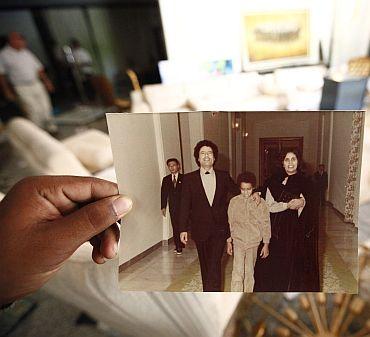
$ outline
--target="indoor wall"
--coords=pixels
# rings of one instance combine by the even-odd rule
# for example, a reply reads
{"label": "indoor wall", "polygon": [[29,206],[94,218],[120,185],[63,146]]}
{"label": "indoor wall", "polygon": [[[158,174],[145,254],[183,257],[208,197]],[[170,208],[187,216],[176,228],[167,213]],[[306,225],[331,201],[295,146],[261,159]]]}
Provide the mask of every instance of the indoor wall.
{"label": "indoor wall", "polygon": [[210,113],[208,112],[203,114],[204,134],[204,138],[213,141],[218,147],[219,152],[217,161],[216,168],[222,170],[229,171],[230,166],[229,145],[229,131],[228,112],[220,112]]}
{"label": "indoor wall", "polygon": [[155,7],[151,6],[131,6],[133,7],[118,8],[91,7],[86,9],[78,8],[67,8],[47,9],[43,11],[51,32],[59,47],[69,44],[71,38],[76,38],[80,41],[82,46],[88,50],[94,61],[93,65],[96,73],[104,73],[113,84],[121,77],[126,77],[124,71],[128,68],[133,68],[134,70],[147,71],[155,66],[157,61],[164,57],[161,42],[161,23],[159,14]]}
{"label": "indoor wall", "polygon": [[[166,163],[167,158],[176,157],[181,161],[180,135],[177,113],[166,113],[144,114],[136,114],[125,114],[123,118],[121,114],[108,114],[109,133],[116,141],[112,143],[112,149],[115,161],[116,176],[123,185],[119,184],[120,192],[131,196],[134,203],[132,212],[125,219],[122,234],[122,242],[121,247],[125,247],[125,243],[131,243],[120,252],[120,265],[152,247],[172,237],[172,229],[168,209],[167,216],[163,217],[160,210],[161,196],[161,182],[163,177],[169,173]],[[192,156],[194,144],[201,139],[202,114],[198,113],[182,114],[181,122],[188,122],[181,125],[181,129],[193,130],[182,140],[183,153],[195,163]],[[184,172],[189,172],[193,169],[189,169]]]}
{"label": "indoor wall", "polygon": [[0,11],[0,35],[6,36],[13,31],[17,31],[21,33],[26,38],[28,47],[40,60],[45,66],[49,66],[49,61],[33,18],[30,10],[15,10],[13,11]]}
{"label": "indoor wall", "polygon": [[109,132],[111,136],[115,137],[116,142],[112,142],[112,149],[114,157],[116,174],[120,181],[119,188],[121,193],[129,195],[133,201],[133,206],[132,210],[125,218],[123,223],[119,256],[119,264],[124,263],[163,240],[163,217],[160,210],[160,180],[161,172],[157,143],[157,138],[155,124],[159,122],[154,120],[153,115],[144,114],[126,115],[129,120],[122,121],[122,114],[109,114],[107,119],[113,121],[109,124]]}
{"label": "indoor wall", "polygon": [[160,14],[157,2],[153,1],[112,3],[104,1],[91,3],[87,0],[85,7],[79,2],[70,2],[69,6],[64,2],[53,1],[48,0],[38,4],[34,3],[7,5],[0,3],[0,34],[7,34],[11,31],[18,31],[26,36],[29,48],[42,62],[48,69],[56,87],[57,102],[62,101],[75,100],[75,96],[66,98],[65,90],[75,91],[73,80],[64,66],[64,55],[61,48],[70,44],[71,38],[76,38],[92,57],[95,74],[105,75],[112,84],[117,97],[128,97],[132,87],[131,82],[125,71],[129,68],[133,69],[137,74],[141,85],[160,82],[157,64],[159,60],[166,59],[167,57]]}
{"label": "indoor wall", "polygon": [[246,152],[245,156],[246,166],[246,170],[254,172],[259,182],[259,138],[282,137],[303,137],[303,159],[305,163],[307,173],[312,175],[318,164],[317,151],[319,144],[319,112],[267,112],[253,112],[245,115],[246,125],[246,131],[248,135],[245,140],[246,144]]}
{"label": "indoor wall", "polygon": [[192,171],[194,160],[191,147],[190,131],[189,122],[189,118],[190,118],[189,114],[185,114],[183,113],[179,115],[180,123],[181,136],[182,142],[182,172],[186,173]]}
{"label": "indoor wall", "polygon": [[159,0],[168,55],[168,60],[179,61],[190,59],[199,62],[224,59],[233,59],[235,63],[237,72],[240,67],[240,57],[243,53],[242,46],[242,13],[281,11],[300,8],[308,8],[311,12],[311,30],[312,53],[309,62],[318,62],[320,58],[319,43],[321,48],[322,60],[336,68],[346,65],[350,58],[366,56],[369,52],[370,28],[370,21],[368,15],[370,8],[370,2],[366,0],[349,1],[345,0],[329,0],[325,1],[313,0],[304,0],[300,1],[290,0],[273,1],[267,0],[234,1],[222,0],[218,1],[204,0],[200,2],[196,0],[184,0],[180,1],[166,0]]}
{"label": "indoor wall", "polygon": [[[172,158],[177,158],[181,162],[181,156],[180,137],[179,130],[178,115],[173,113],[167,113],[153,115],[154,121],[159,123],[155,126],[156,142],[158,157],[158,163],[160,170],[160,175],[157,183],[161,184],[162,178],[168,174],[170,174],[166,164],[167,159]],[[162,239],[167,240],[173,236],[173,234],[169,212],[167,209],[167,215],[163,219],[163,230]],[[158,209],[160,209],[160,200],[159,198]]]}

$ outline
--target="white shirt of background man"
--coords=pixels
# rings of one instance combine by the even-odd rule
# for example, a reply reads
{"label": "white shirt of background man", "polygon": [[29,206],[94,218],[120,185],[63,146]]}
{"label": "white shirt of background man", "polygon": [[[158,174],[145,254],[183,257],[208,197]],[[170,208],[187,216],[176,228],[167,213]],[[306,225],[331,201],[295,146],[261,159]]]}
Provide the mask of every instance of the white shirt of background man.
{"label": "white shirt of background man", "polygon": [[88,51],[83,48],[79,47],[81,48],[76,48],[72,49],[72,52],[76,63],[81,65],[82,71],[86,74],[92,74],[93,72],[92,64],[92,60],[91,56]]}
{"label": "white shirt of background man", "polygon": [[31,52],[27,49],[17,50],[9,46],[4,47],[0,53],[0,74],[7,75],[12,85],[17,86],[27,85],[35,83],[39,78],[39,71],[43,69],[43,66],[36,56]]}

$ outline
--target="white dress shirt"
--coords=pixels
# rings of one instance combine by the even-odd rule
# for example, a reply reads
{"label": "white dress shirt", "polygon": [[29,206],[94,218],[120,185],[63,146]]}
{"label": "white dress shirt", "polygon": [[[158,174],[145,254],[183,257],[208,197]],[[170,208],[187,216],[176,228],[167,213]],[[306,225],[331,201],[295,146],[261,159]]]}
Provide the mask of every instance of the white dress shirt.
{"label": "white dress shirt", "polygon": [[172,175],[172,184],[174,180],[175,177],[176,181],[176,186],[178,182],[178,177],[179,173],[178,172],[174,174],[170,174]]}
{"label": "white dress shirt", "polygon": [[90,53],[85,49],[81,47],[77,48],[72,48],[72,53],[74,57],[76,63],[80,65],[81,69],[84,74],[92,74],[93,72],[92,63],[92,59]]}
{"label": "white dress shirt", "polygon": [[29,85],[34,83],[38,80],[39,76],[38,72],[44,68],[41,63],[33,53],[26,49],[17,50],[8,45],[2,49],[0,53],[0,74],[7,75],[12,85],[16,86]]}
{"label": "white dress shirt", "polygon": [[[216,188],[216,175],[214,169],[212,168],[209,170],[206,171],[205,169],[201,167],[200,170],[200,174],[202,182],[207,198],[209,202],[210,206],[212,206]],[[207,171],[210,173],[206,174]]]}

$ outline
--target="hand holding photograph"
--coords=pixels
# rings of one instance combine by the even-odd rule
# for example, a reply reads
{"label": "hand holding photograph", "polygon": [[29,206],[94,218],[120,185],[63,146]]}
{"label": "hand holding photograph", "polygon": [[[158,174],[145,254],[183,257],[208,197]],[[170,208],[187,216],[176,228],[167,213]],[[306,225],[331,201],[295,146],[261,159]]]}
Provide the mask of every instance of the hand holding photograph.
{"label": "hand holding photograph", "polygon": [[119,254],[119,284],[122,291],[218,292],[223,291],[250,292],[325,292],[358,293],[358,266],[357,237],[361,158],[363,135],[364,115],[363,111],[277,111],[247,112],[138,113],[106,114],[120,193],[130,195],[134,203],[132,211],[122,224]]}

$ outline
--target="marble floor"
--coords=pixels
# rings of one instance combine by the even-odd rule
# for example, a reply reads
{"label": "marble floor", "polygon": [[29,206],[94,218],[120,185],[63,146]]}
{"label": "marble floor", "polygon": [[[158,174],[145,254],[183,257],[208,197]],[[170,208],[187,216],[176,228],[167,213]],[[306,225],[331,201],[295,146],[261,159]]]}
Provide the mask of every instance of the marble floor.
{"label": "marble floor", "polygon": [[[132,290],[143,291],[202,291],[200,272],[196,249],[194,244],[191,240],[181,256],[174,254],[172,244],[157,249],[120,273],[119,278],[120,289],[126,291]],[[357,292],[357,269],[358,265],[357,250],[357,229],[352,224],[344,223],[341,219],[340,215],[329,206],[325,206],[320,212],[320,236],[319,245],[322,286],[324,292]],[[224,281],[224,291],[230,291],[232,264],[232,259],[225,254],[223,259]]]}
{"label": "marble floor", "polygon": [[358,267],[358,229],[352,224],[343,222],[342,217],[332,208],[327,206],[322,209],[320,214],[319,239],[320,268],[321,272],[322,286],[324,292],[344,292],[357,293]]}
{"label": "marble floor", "polygon": [[121,290],[156,291],[164,291],[173,283],[180,280],[184,276],[186,270],[196,264],[199,270],[196,248],[194,242],[190,240],[182,255],[176,255],[174,252],[174,245],[172,244],[157,249],[145,257],[123,271],[119,273],[119,282]]}

